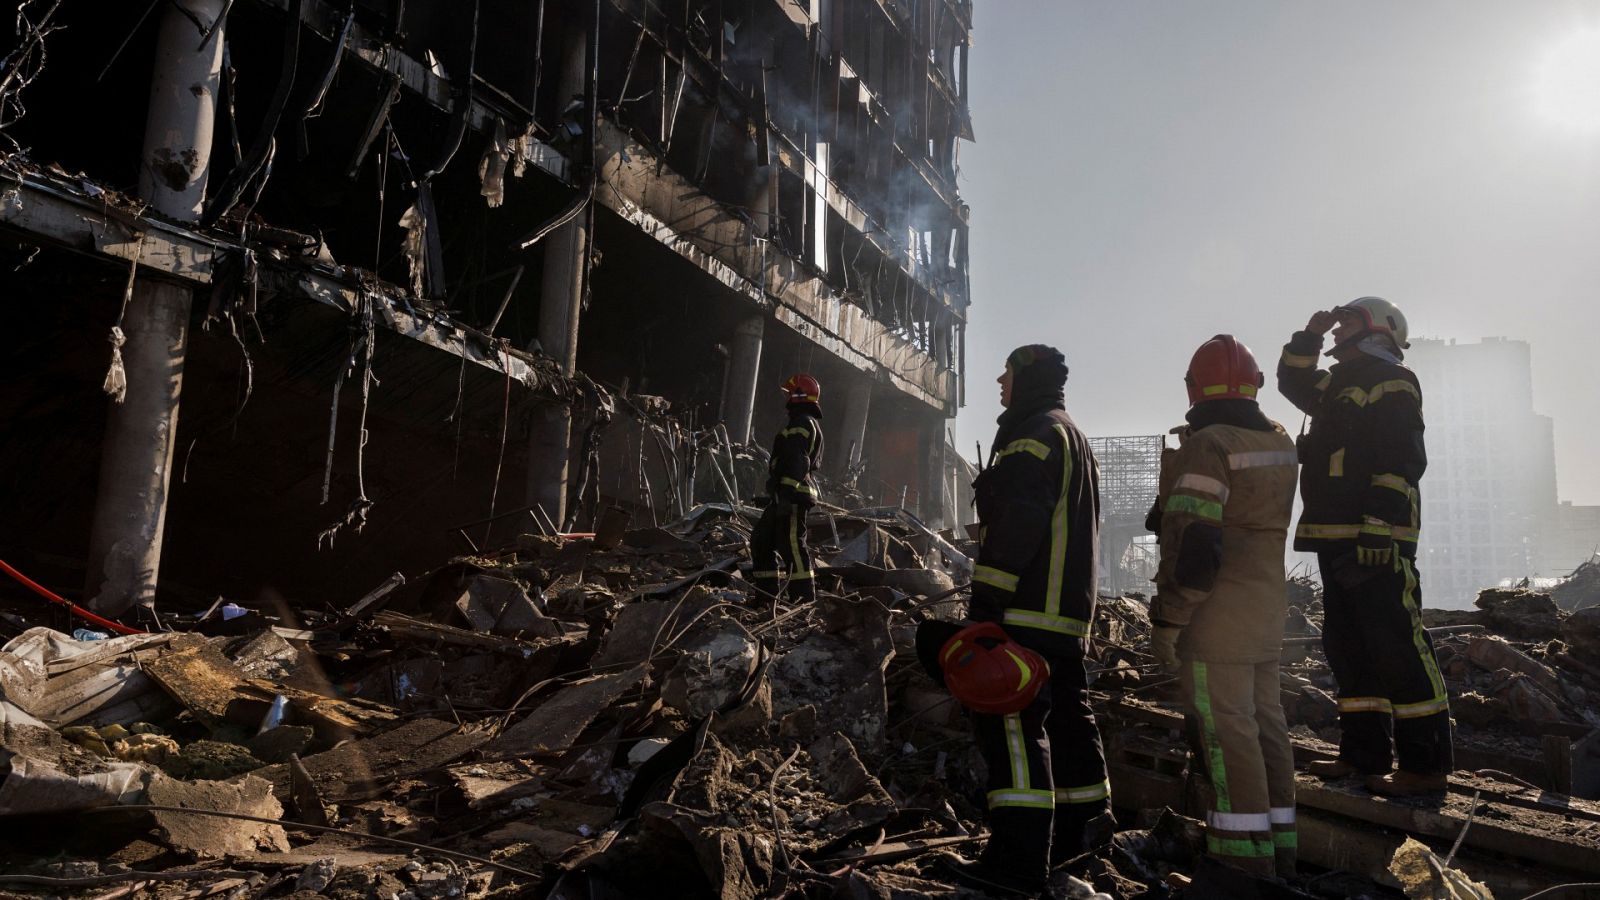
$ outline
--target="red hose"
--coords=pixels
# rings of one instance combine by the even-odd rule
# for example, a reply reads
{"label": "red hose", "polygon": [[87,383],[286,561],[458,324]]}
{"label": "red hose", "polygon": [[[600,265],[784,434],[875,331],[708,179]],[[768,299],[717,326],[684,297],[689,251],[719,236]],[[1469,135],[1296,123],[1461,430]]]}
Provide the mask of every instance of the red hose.
{"label": "red hose", "polygon": [[0,569],[40,596],[55,603],[66,606],[72,613],[84,619],[124,635],[142,634],[146,632],[97,615],[67,600],[28,578],[3,560],[0,560]]}

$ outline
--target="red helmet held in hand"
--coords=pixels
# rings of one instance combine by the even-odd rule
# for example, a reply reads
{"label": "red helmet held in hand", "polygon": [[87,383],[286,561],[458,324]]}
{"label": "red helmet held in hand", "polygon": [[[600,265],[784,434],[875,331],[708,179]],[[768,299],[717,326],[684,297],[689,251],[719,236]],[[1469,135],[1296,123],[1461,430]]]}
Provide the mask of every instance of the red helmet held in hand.
{"label": "red helmet held in hand", "polygon": [[1250,349],[1231,335],[1220,334],[1202,344],[1192,357],[1185,379],[1191,406],[1202,402],[1223,399],[1256,399],[1259,388],[1264,385],[1264,377]]}
{"label": "red helmet held in hand", "polygon": [[809,374],[799,373],[792,376],[783,383],[782,388],[788,396],[788,403],[803,403],[820,404],[820,386],[817,380]]}
{"label": "red helmet held in hand", "polygon": [[946,687],[962,705],[978,713],[1004,715],[1020,712],[1032,702],[1050,675],[1048,665],[1042,657],[1012,640],[996,622],[983,622],[971,625],[952,636],[940,650],[940,663]]}

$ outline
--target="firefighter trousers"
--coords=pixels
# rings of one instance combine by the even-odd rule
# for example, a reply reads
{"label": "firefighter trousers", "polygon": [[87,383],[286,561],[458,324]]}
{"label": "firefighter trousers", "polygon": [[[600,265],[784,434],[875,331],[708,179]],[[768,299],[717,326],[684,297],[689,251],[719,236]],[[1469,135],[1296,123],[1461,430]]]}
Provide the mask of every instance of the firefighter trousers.
{"label": "firefighter trousers", "polygon": [[1386,774],[1397,757],[1400,770],[1421,774],[1447,773],[1454,769],[1447,695],[1430,637],[1422,624],[1419,578],[1414,561],[1396,554],[1390,566],[1361,567],[1352,553],[1318,555],[1324,583],[1324,612],[1323,647],[1337,682],[1341,732],[1340,757],[1365,774]]}
{"label": "firefighter trousers", "polygon": [[814,575],[811,556],[807,545],[806,508],[785,503],[781,512],[779,501],[773,500],[763,511],[756,523],[750,539],[752,577],[757,588],[777,596],[780,590],[780,580],[787,570],[789,599],[798,601],[814,598]]}
{"label": "firefighter trousers", "polygon": [[1051,668],[1050,681],[1021,713],[1006,716],[975,714],[977,744],[988,771],[987,795],[991,835],[981,860],[989,868],[1029,877],[1045,878],[1051,865],[1074,857],[1083,851],[1086,824],[1110,808],[1110,789],[1100,737],[1088,701],[1086,672],[1082,655],[1045,656]]}
{"label": "firefighter trousers", "polygon": [[1281,706],[1278,661],[1256,663],[1232,664],[1185,661],[1180,678],[1200,777],[1210,784],[1211,803],[1206,815],[1207,852],[1222,863],[1259,876],[1294,876],[1297,850],[1294,790],[1294,765],[1285,715]]}

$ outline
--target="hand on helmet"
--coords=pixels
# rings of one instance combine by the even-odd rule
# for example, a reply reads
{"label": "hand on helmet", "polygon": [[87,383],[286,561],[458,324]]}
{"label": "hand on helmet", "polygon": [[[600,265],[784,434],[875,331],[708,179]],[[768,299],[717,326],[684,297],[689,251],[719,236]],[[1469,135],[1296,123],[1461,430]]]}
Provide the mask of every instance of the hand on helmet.
{"label": "hand on helmet", "polygon": [[1305,330],[1320,335],[1325,334],[1334,327],[1338,319],[1338,312],[1329,310],[1322,310],[1314,313],[1309,320]]}

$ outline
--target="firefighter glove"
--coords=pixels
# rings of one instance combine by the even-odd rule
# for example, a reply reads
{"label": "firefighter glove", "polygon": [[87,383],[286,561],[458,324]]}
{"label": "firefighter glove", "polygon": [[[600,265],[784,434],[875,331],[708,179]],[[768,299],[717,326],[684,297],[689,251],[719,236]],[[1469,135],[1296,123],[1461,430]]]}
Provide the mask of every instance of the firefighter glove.
{"label": "firefighter glove", "polygon": [[1394,550],[1394,543],[1391,528],[1387,523],[1368,521],[1362,528],[1357,540],[1357,562],[1364,566],[1376,566],[1389,565],[1392,561]]}
{"label": "firefighter glove", "polygon": [[1177,642],[1182,629],[1175,626],[1155,625],[1151,635],[1151,653],[1166,672],[1175,674],[1181,669],[1177,649]]}

